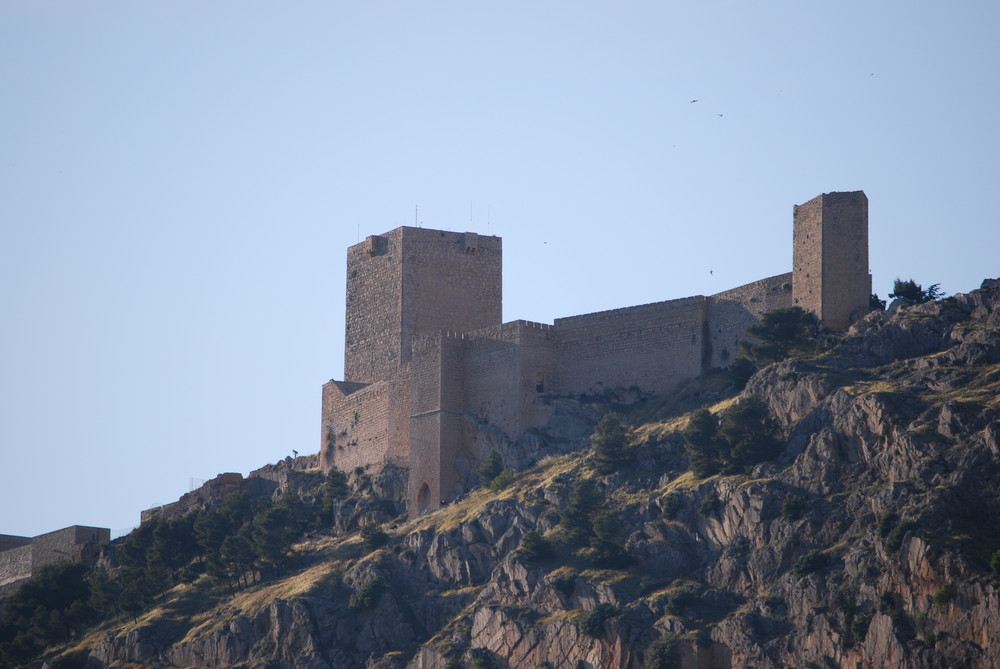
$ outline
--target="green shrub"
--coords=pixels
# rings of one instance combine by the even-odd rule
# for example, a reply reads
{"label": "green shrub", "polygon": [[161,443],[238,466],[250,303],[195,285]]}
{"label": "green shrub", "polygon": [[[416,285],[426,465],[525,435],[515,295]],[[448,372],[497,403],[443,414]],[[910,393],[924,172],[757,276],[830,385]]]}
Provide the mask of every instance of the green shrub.
{"label": "green shrub", "polygon": [[525,533],[522,539],[518,552],[523,559],[531,561],[538,560],[544,560],[553,557],[555,553],[554,549],[551,543],[536,531],[532,530]]}
{"label": "green shrub", "polygon": [[893,512],[888,512],[880,518],[877,528],[877,531],[880,538],[886,538],[896,525],[897,525],[899,518],[897,514]]}
{"label": "green shrub", "polygon": [[818,321],[814,314],[799,307],[790,307],[774,310],[763,314],[759,323],[748,327],[747,334],[754,339],[739,342],[740,355],[761,366],[780,361],[792,355],[804,355],[812,353],[816,350],[816,335],[818,328]]}
{"label": "green shrub", "polygon": [[793,494],[789,494],[783,498],[781,505],[781,513],[782,517],[788,520],[798,520],[802,515],[807,505],[807,499],[801,495]]}
{"label": "green shrub", "polygon": [[781,453],[782,445],[778,439],[778,427],[770,412],[767,403],[760,397],[755,395],[744,398],[730,408],[719,423],[718,434],[725,442],[724,454],[732,464],[739,466],[748,466],[775,458]]}
{"label": "green shrub", "polygon": [[743,390],[749,380],[757,370],[753,362],[745,357],[737,357],[727,370],[728,375],[736,391],[738,392]]}
{"label": "green shrub", "polygon": [[793,568],[794,573],[799,576],[803,576],[817,571],[825,567],[828,562],[828,558],[821,550],[814,550],[800,556],[796,561]]}
{"label": "green shrub", "polygon": [[915,523],[911,521],[902,521],[891,530],[886,538],[886,542],[885,547],[888,552],[895,552],[900,549],[904,538],[907,533],[916,527]]}
{"label": "green shrub", "polygon": [[700,515],[706,518],[710,517],[715,513],[716,507],[719,501],[718,497],[715,491],[713,490],[703,497],[699,502],[697,511]]}
{"label": "green shrub", "polygon": [[716,474],[721,468],[721,459],[717,433],[718,423],[716,416],[706,409],[699,409],[692,414],[683,432],[690,468],[696,477],[703,478]]}
{"label": "green shrub", "polygon": [[617,609],[612,605],[608,603],[602,603],[584,615],[581,621],[580,626],[581,632],[592,638],[600,638],[603,634],[603,627],[605,622],[609,619],[615,617],[618,613]]}
{"label": "green shrub", "polygon": [[889,298],[906,298],[918,303],[922,303],[939,299],[943,296],[939,283],[933,284],[925,290],[911,278],[904,281],[897,277],[894,282],[893,291],[888,294]]}
{"label": "green shrub", "polygon": [[664,604],[665,611],[671,615],[676,616],[682,616],[685,610],[694,606],[697,601],[697,594],[692,588],[686,587],[682,587],[670,592],[666,597]]}
{"label": "green shrub", "polygon": [[514,474],[508,469],[504,468],[501,473],[491,480],[488,486],[491,491],[496,492],[503,490],[513,484],[514,480]]}
{"label": "green shrub", "polygon": [[562,568],[552,573],[549,578],[549,582],[552,587],[567,597],[571,596],[575,588],[575,583],[579,574],[575,569],[567,568]]}
{"label": "green shrub", "polygon": [[[674,520],[677,516],[684,505],[684,498],[679,492],[670,492],[663,498],[662,503],[663,516],[669,520]],[[1000,550],[997,554],[1000,555]],[[1000,562],[1000,557],[997,561]]]}
{"label": "green shrub", "polygon": [[500,475],[504,468],[501,455],[495,450],[491,450],[478,469],[478,473],[483,484],[488,486],[496,477]]}
{"label": "green shrub", "polygon": [[620,470],[630,462],[632,455],[628,447],[627,431],[619,414],[612,412],[605,415],[595,427],[592,437],[592,445],[593,451],[591,460],[595,470],[600,476],[605,476]]}
{"label": "green shrub", "polygon": [[588,544],[590,538],[593,534],[592,515],[599,508],[601,500],[594,481],[590,479],[582,478],[576,482],[562,511],[560,524],[564,532],[567,543],[571,546],[581,547]]}
{"label": "green shrub", "polygon": [[990,567],[994,573],[1000,575],[1000,550],[996,550],[992,555],[990,561]]}
{"label": "green shrub", "polygon": [[361,531],[363,546],[366,553],[370,553],[384,546],[388,543],[390,538],[388,534],[381,529],[377,524],[372,523],[364,526]]}
{"label": "green shrub", "polygon": [[949,582],[944,584],[939,590],[935,592],[932,598],[935,605],[940,606],[944,606],[950,602],[954,598],[956,590],[954,584]]}
{"label": "green shrub", "polygon": [[680,656],[677,637],[672,634],[666,634],[653,641],[647,649],[645,655],[645,669],[674,669],[680,666]]}
{"label": "green shrub", "polygon": [[366,583],[351,594],[348,604],[350,609],[356,612],[370,610],[376,605],[380,596],[386,588],[386,583],[382,578],[378,577]]}

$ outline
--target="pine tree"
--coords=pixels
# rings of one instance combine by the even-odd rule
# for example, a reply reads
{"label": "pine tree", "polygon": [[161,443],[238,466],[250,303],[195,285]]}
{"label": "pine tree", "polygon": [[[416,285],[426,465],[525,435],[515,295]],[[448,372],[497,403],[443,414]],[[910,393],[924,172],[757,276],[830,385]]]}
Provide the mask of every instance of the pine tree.
{"label": "pine tree", "polygon": [[632,453],[628,450],[627,432],[619,414],[612,412],[605,415],[595,428],[592,438],[593,455],[591,459],[596,472],[601,476],[605,476],[621,469],[630,462]]}

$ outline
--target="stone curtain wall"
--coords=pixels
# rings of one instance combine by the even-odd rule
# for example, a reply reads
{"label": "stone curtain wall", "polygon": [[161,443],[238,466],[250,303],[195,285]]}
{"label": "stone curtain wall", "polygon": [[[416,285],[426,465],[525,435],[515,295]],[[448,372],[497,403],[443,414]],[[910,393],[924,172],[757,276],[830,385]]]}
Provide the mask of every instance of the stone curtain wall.
{"label": "stone curtain wall", "polygon": [[605,389],[634,386],[655,391],[668,389],[685,379],[697,376],[702,368],[702,325],[705,315],[705,297],[686,298],[555,320],[556,346],[556,360],[552,391],[561,394],[601,393]]}
{"label": "stone curtain wall", "polygon": [[758,322],[762,314],[775,309],[792,307],[792,273],[787,273],[748,284],[710,296],[708,300],[708,314],[707,327],[710,347],[707,363],[711,367],[726,367],[732,363],[739,351],[738,342],[746,337],[746,327]]}
{"label": "stone curtain wall", "polygon": [[35,575],[45,566],[62,561],[67,561],[75,563],[96,558],[99,550],[99,546],[110,542],[110,529],[85,526],[72,526],[29,539],[4,535],[0,542],[0,546],[13,546],[18,543],[23,544],[0,552],[0,594],[5,595],[13,591],[11,586],[19,581]]}
{"label": "stone curtain wall", "polygon": [[32,548],[30,544],[8,549],[0,552],[0,587],[5,586],[30,577],[32,573]]}
{"label": "stone curtain wall", "polygon": [[0,552],[26,545],[31,543],[31,538],[13,535],[0,535]]}
{"label": "stone curtain wall", "polygon": [[389,462],[389,404],[390,384],[385,380],[365,386],[345,396],[334,383],[327,384],[324,390],[330,404],[329,411],[332,419],[326,436],[326,448],[332,456],[332,461],[341,471],[350,472],[359,466],[363,467],[374,462]]}
{"label": "stone curtain wall", "polygon": [[524,431],[533,427],[540,427],[547,423],[552,409],[536,401],[540,395],[551,392],[556,374],[556,331],[553,326],[526,321],[517,321],[519,346],[521,354],[518,384],[519,388],[518,424],[513,435],[519,435]]}
{"label": "stone curtain wall", "polygon": [[482,421],[492,424],[509,435],[517,435],[519,390],[517,370],[520,364],[521,352],[515,330],[508,324],[470,333],[466,342],[465,365],[464,375],[465,379],[466,397],[464,401],[465,411]]}
{"label": "stone curtain wall", "polygon": [[554,375],[555,357],[554,328],[550,325],[525,321],[515,321],[468,334],[465,339],[464,373],[466,394],[464,401],[464,411],[502,430],[512,438],[516,438],[523,430],[540,424],[534,399],[546,390]]}

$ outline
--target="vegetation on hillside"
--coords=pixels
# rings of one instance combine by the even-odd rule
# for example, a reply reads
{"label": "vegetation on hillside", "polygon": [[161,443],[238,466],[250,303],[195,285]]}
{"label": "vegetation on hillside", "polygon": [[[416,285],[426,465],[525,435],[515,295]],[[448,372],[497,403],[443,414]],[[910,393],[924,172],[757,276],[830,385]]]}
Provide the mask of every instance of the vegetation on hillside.
{"label": "vegetation on hillside", "polygon": [[[1000,533],[988,489],[971,478],[995,467],[988,448],[968,449],[969,435],[1000,415],[1000,380],[991,343],[975,340],[953,358],[930,345],[903,361],[877,359],[893,348],[821,334],[802,313],[784,310],[763,319],[739,366],[762,368],[743,394],[746,369],[714,370],[663,397],[641,397],[633,404],[585,400],[603,411],[583,452],[549,458],[516,473],[496,450],[487,453],[477,471],[482,487],[432,515],[387,524],[376,503],[361,509],[361,494],[371,501],[372,480],[362,471],[351,478],[337,471],[310,489],[288,486],[278,499],[233,495],[218,506],[179,518],[152,520],[115,544],[113,569],[61,566],[48,570],[10,600],[0,619],[0,666],[18,666],[38,657],[61,657],[65,667],[78,666],[100,636],[87,631],[153,628],[162,644],[185,643],[222,633],[235,614],[251,618],[276,601],[304,599],[317,621],[315,643],[345,666],[383,657],[384,666],[403,667],[420,648],[434,648],[449,666],[507,666],[473,629],[519,630],[536,642],[548,630],[588,645],[624,648],[647,667],[672,667],[729,633],[745,648],[786,657],[804,629],[815,629],[845,649],[859,649],[870,634],[889,634],[908,657],[936,658],[949,643],[945,614],[977,593],[989,593],[1000,577]],[[787,439],[792,426],[763,387],[794,387],[808,376],[823,392],[870,412],[863,434],[887,454],[867,452],[828,423],[808,444]],[[921,579],[938,558],[948,565],[947,577],[914,599],[902,589],[914,560],[923,560]],[[904,326],[923,328],[912,339],[926,343],[937,325],[923,312]],[[900,333],[878,320],[869,330],[899,343]],[[955,310],[947,323],[964,323],[969,314]],[[343,509],[352,509],[349,522],[336,521]],[[803,429],[818,430],[819,412]]]}

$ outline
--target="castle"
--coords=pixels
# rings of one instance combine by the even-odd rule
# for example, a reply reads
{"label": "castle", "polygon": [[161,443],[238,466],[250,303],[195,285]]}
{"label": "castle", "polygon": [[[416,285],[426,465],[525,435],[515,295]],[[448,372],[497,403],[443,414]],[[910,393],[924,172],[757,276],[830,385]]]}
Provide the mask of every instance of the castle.
{"label": "castle", "polygon": [[403,226],[348,248],[344,380],[325,383],[322,395],[321,466],[325,472],[335,466],[344,471],[390,463],[409,469],[408,507],[412,516],[426,512],[464,492],[456,460],[477,460],[463,417],[472,416],[503,431],[511,440],[548,422],[552,409],[539,399],[545,395],[578,395],[620,388],[666,391],[712,367],[728,367],[738,350],[739,341],[764,312],[797,305],[815,314],[826,328],[844,330],[868,310],[872,284],[868,266],[868,200],[863,191],[824,194],[793,208],[793,270],[709,296],[696,296],[558,319],[552,325],[525,321],[501,322],[501,238]]}

